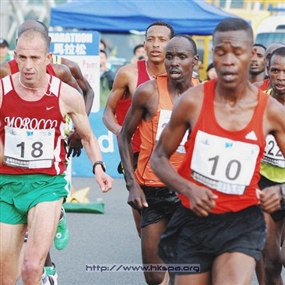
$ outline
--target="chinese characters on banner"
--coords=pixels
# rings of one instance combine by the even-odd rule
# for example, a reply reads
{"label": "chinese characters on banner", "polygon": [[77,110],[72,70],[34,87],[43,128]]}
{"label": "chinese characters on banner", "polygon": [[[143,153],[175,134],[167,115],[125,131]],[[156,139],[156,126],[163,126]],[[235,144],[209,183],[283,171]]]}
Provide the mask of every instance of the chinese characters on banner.
{"label": "chinese characters on banner", "polygon": [[[98,32],[90,31],[83,31],[75,32],[71,31],[57,32],[54,31],[49,33],[51,40],[50,50],[54,56],[58,56],[57,63],[60,63],[60,56],[71,60],[77,62],[84,76],[86,77],[93,89],[95,94],[94,102],[92,108],[89,118],[92,129],[97,138],[103,155],[103,159],[106,163],[108,173],[113,177],[121,177],[122,175],[117,173],[117,165],[120,160],[119,153],[116,141],[116,137],[109,131],[106,128],[102,121],[103,109],[100,109],[100,98],[98,95],[100,92],[100,64],[99,47],[100,35]],[[84,150],[80,156],[72,161],[72,176],[94,176],[90,170],[90,164]]]}
{"label": "chinese characters on banner", "polygon": [[94,102],[92,108],[91,112],[98,112],[100,108],[100,98],[96,95],[100,93],[100,67],[99,46],[100,36],[99,32],[91,31],[80,31],[76,32],[70,31],[65,31],[63,32],[50,32],[51,41],[50,50],[53,55],[66,58],[78,63],[83,75],[88,81],[93,89],[95,94]]}

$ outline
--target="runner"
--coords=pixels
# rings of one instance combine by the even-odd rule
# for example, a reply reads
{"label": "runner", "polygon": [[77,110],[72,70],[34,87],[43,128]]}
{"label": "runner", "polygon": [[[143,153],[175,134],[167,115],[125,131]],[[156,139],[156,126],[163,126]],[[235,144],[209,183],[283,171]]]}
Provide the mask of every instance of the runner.
{"label": "runner", "polygon": [[[163,128],[168,122],[174,103],[184,91],[198,83],[196,79],[192,82],[193,67],[197,64],[198,60],[196,44],[189,36],[183,35],[175,35],[166,45],[165,64],[167,75],[160,75],[154,80],[146,82],[137,88],[133,96],[132,104],[127,114],[126,118],[119,136],[119,148],[124,168],[127,188],[129,192],[128,204],[141,212],[141,242],[142,260],[144,265],[151,264],[163,264],[157,253],[157,245],[161,235],[172,214],[173,214],[180,203],[174,191],[164,185],[154,174],[150,167],[150,157],[161,132]],[[141,141],[140,153],[138,159],[137,168],[134,173],[133,166],[133,150],[131,146],[131,142],[133,135],[138,127],[140,131]],[[144,272],[147,284],[161,284],[164,278],[165,272]],[[182,144],[172,158],[173,167],[177,168],[180,164],[184,155],[184,145]]]}
{"label": "runner", "polygon": [[[117,72],[111,93],[109,94],[103,116],[103,121],[107,128],[118,137],[120,132],[127,112],[131,104],[132,96],[139,85],[162,74],[166,73],[164,64],[165,54],[165,49],[167,42],[174,36],[174,30],[170,25],[164,22],[155,22],[147,27],[144,45],[148,59],[139,61],[137,63],[129,64],[120,68]],[[133,151],[134,153],[133,162],[134,169],[136,169],[137,160],[140,148],[140,141],[139,132],[137,129],[132,140]],[[140,215],[138,211],[132,208],[135,223],[138,234],[140,237]],[[124,173],[120,162],[117,170],[120,173]]]}
{"label": "runner", "polygon": [[[94,166],[93,168],[96,172],[96,179],[103,191],[108,191],[112,184],[112,179],[102,171],[101,163],[102,157],[98,143],[91,131],[85,110],[82,96],[76,90],[61,82],[57,78],[46,74],[46,66],[50,63],[51,55],[48,51],[49,45],[49,37],[40,29],[29,29],[22,33],[18,40],[15,55],[20,72],[1,80],[0,107],[1,124],[0,131],[1,139],[4,143],[5,162],[0,168],[1,177],[0,182],[1,193],[0,202],[1,231],[0,244],[1,284],[14,284],[18,278],[18,268],[21,262],[20,255],[27,222],[29,230],[29,236],[24,253],[24,262],[22,270],[22,277],[25,284],[37,284],[42,280],[46,284],[50,284],[45,274],[42,276],[44,260],[47,254],[54,236],[60,213],[60,208],[64,197],[68,194],[67,183],[64,173],[65,169],[65,153],[63,139],[64,116],[68,113],[76,125],[84,143],[87,154]],[[27,122],[32,119],[35,124],[39,121],[48,121],[53,118],[55,124],[48,127],[50,131],[46,130],[47,125],[35,127]],[[17,191],[23,191],[18,202],[13,191]],[[54,149],[49,147],[51,138],[55,141]],[[15,179],[20,188],[11,188]],[[18,125],[25,119],[25,126]],[[37,158],[43,155],[43,159],[38,161]],[[30,193],[34,187],[35,194]],[[41,184],[41,180],[49,181]],[[8,210],[13,212],[7,216]],[[25,127],[29,132],[23,132]],[[49,184],[49,188],[42,187]],[[25,198],[26,193],[31,196]],[[37,198],[34,194],[42,196]],[[21,147],[21,152],[16,151]],[[27,156],[26,161],[22,159]],[[18,120],[14,121],[15,116]],[[33,139],[34,135],[38,137]]]}
{"label": "runner", "polygon": [[[265,242],[266,230],[263,211],[272,212],[278,209],[282,198],[280,187],[272,187],[259,191],[258,187],[260,163],[264,152],[266,134],[273,133],[282,151],[285,155],[285,108],[274,99],[260,91],[248,81],[248,72],[252,54],[253,42],[253,30],[246,21],[238,18],[228,18],[219,23],[213,32],[213,60],[218,77],[203,84],[187,90],[174,107],[170,121],[164,129],[152,156],[152,168],[158,177],[172,189],[178,192],[183,205],[173,215],[162,236],[159,245],[159,255],[166,263],[180,266],[189,265],[184,271],[176,272],[175,285],[190,284],[211,284],[215,285],[226,284],[251,284],[256,261],[259,257]],[[169,160],[179,145],[184,135],[189,129],[191,132],[185,145],[186,155],[177,172],[173,168]]]}

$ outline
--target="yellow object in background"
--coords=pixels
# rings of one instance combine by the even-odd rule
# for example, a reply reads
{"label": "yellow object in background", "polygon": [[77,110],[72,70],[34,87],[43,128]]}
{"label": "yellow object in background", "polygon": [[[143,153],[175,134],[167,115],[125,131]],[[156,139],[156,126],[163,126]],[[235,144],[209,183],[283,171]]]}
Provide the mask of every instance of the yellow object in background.
{"label": "yellow object in background", "polygon": [[81,203],[88,203],[90,202],[87,196],[90,190],[90,187],[87,187],[76,191],[74,191],[67,197],[66,202]]}

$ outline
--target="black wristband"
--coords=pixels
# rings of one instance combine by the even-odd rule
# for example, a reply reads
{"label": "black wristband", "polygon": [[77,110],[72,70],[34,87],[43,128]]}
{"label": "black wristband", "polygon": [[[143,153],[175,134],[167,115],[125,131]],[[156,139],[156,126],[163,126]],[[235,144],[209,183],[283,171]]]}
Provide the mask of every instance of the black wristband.
{"label": "black wristband", "polygon": [[101,165],[103,171],[105,172],[106,171],[106,167],[104,162],[102,161],[97,161],[93,164],[92,171],[94,175],[95,173],[95,169],[96,165]]}

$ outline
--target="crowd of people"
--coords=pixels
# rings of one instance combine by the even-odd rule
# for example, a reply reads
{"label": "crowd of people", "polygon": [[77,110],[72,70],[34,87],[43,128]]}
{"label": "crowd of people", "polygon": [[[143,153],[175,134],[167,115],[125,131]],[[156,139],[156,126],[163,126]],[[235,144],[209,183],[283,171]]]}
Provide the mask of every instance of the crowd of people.
{"label": "crowd of people", "polygon": [[[103,123],[117,138],[121,159],[117,171],[123,174],[129,194],[127,203],[131,206],[138,236],[141,241],[142,264],[166,265],[164,272],[144,271],[145,283],[154,285],[215,284],[251,284],[255,272],[260,285],[282,285],[281,271],[285,261],[284,233],[285,203],[285,43],[273,43],[268,48],[254,41],[252,28],[247,21],[237,18],[228,18],[218,24],[213,31],[213,57],[208,69],[208,79],[201,83],[194,73],[199,58],[195,41],[188,35],[176,34],[172,26],[162,21],[153,22],[146,29],[144,44],[134,48],[135,59],[112,74],[107,64],[108,55],[105,43],[101,40],[100,51],[101,87],[105,93]],[[49,253],[53,241],[60,250],[66,246],[69,236],[63,204],[69,192],[68,156],[79,156],[83,146],[90,161],[96,181],[104,193],[112,189],[113,179],[107,174],[98,142],[91,129],[88,117],[94,96],[94,92],[76,64],[64,58],[54,59],[49,50],[50,40],[47,27],[41,22],[29,20],[19,26],[14,59],[1,63],[0,119],[0,285],[16,284],[20,276],[25,284],[57,285],[57,274]],[[188,270],[167,272],[167,265],[189,265]],[[71,129],[70,119],[75,128]]]}

